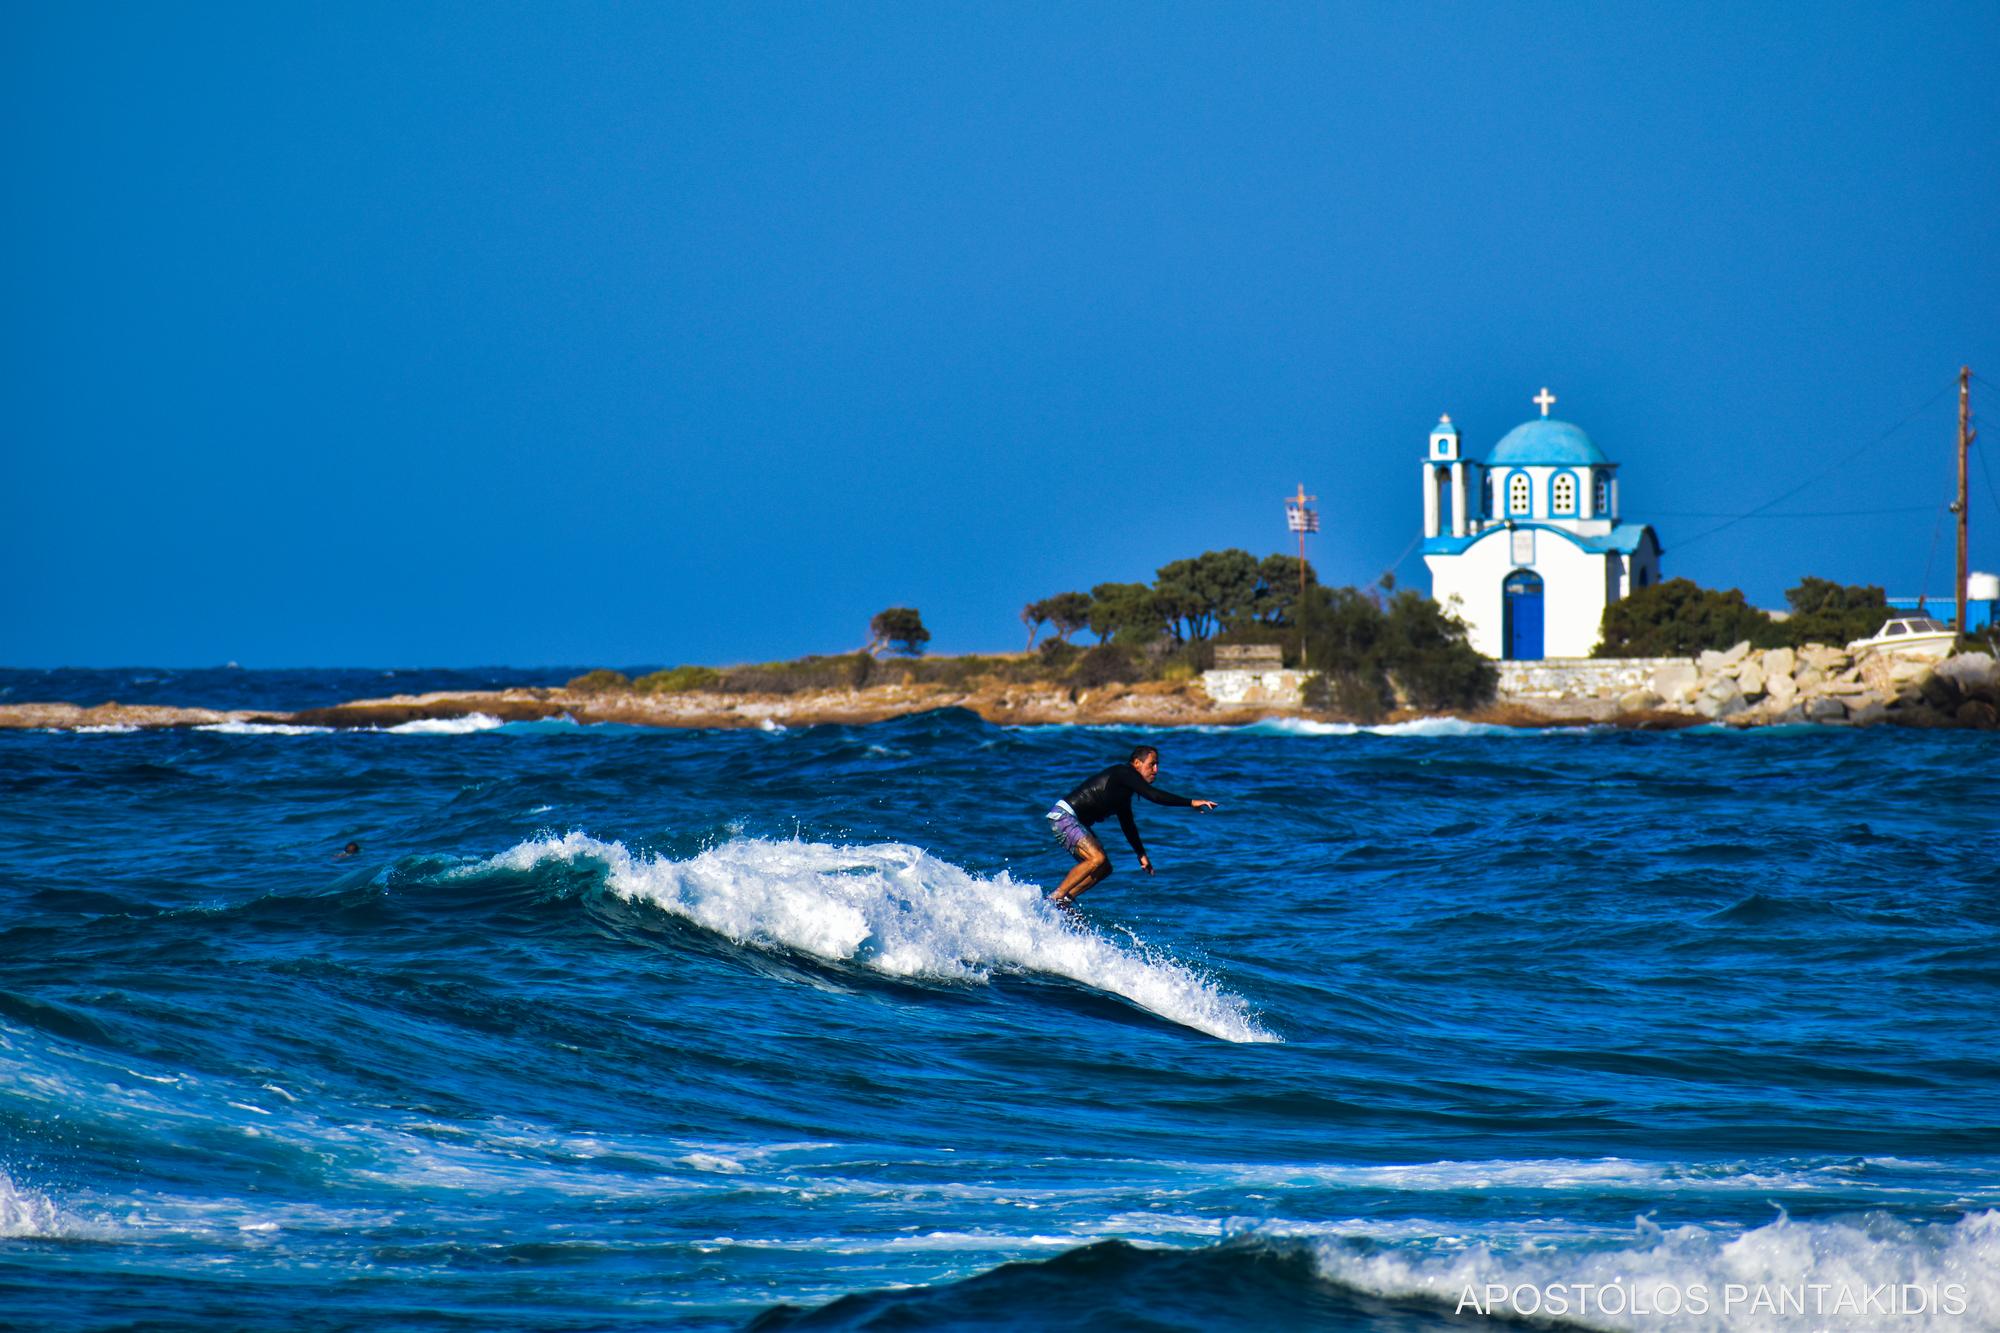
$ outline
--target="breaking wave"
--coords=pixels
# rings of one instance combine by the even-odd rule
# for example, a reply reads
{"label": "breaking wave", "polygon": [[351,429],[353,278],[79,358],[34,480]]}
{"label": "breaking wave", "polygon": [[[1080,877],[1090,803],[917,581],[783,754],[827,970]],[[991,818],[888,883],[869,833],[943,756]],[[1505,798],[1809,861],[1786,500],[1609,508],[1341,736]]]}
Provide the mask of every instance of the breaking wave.
{"label": "breaking wave", "polygon": [[1272,1042],[1280,1039],[1258,1023],[1245,1001],[1186,964],[1154,950],[1121,945],[1065,919],[1034,886],[1001,875],[987,880],[908,844],[840,845],[736,839],[683,861],[633,854],[623,844],[572,833],[525,842],[474,868],[528,871],[546,862],[597,861],[607,868],[606,887],[627,900],[647,902],[740,944],[791,949],[828,961],[854,963],[891,977],[976,981],[1007,971],[1059,977],[1121,997],[1162,1018],[1231,1042]]}
{"label": "breaking wave", "polygon": [[390,734],[417,735],[456,735],[497,729],[505,725],[501,718],[484,713],[474,713],[457,717],[416,719],[383,729]]}
{"label": "breaking wave", "polygon": [[[1315,1242],[1316,1266],[1325,1277],[1380,1296],[1426,1298],[1469,1313],[1548,1319],[1602,1329],[1654,1329],[1666,1321],[1677,1330],[1877,1329],[1887,1324],[1910,1330],[2000,1329],[2000,1210],[1962,1215],[1955,1223],[1912,1224],[1879,1212],[1843,1219],[1799,1221],[1783,1215],[1763,1226],[1741,1231],[1686,1225],[1664,1229],[1641,1217],[1632,1243],[1609,1246],[1477,1243],[1458,1248],[1386,1247],[1360,1239],[1325,1239]],[[1273,1235],[1298,1235],[1280,1226]]]}
{"label": "breaking wave", "polygon": [[1455,737],[1520,735],[1533,733],[1525,729],[1472,722],[1452,717],[1424,717],[1401,722],[1369,725],[1325,722],[1307,718],[1287,717],[1272,717],[1234,729],[1241,734],[1254,734],[1300,736],[1346,736],[1365,734],[1387,737]]}
{"label": "breaking wave", "polygon": [[36,1191],[17,1185],[5,1172],[0,1172],[0,1238],[45,1238],[63,1235],[69,1231],[68,1219],[47,1197]]}
{"label": "breaking wave", "polygon": [[199,726],[194,729],[201,732],[231,735],[296,735],[329,734],[335,729],[328,727],[278,723],[263,723],[233,721]]}

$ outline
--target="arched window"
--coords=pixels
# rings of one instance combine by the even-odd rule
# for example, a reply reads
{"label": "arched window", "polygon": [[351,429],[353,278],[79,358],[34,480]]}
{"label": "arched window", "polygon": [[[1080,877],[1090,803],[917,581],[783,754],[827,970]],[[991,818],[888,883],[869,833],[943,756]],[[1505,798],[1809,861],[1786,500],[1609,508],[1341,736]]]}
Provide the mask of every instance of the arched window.
{"label": "arched window", "polygon": [[1551,513],[1558,515],[1573,515],[1576,510],[1576,487],[1575,478],[1567,472],[1559,474],[1553,479]]}
{"label": "arched window", "polygon": [[1509,480],[1509,510],[1511,514],[1525,515],[1531,512],[1531,487],[1527,473],[1515,472]]}
{"label": "arched window", "polygon": [[1606,474],[1599,472],[1596,476],[1595,481],[1594,500],[1595,498],[1594,511],[1598,517],[1608,517],[1609,501],[1609,482]]}

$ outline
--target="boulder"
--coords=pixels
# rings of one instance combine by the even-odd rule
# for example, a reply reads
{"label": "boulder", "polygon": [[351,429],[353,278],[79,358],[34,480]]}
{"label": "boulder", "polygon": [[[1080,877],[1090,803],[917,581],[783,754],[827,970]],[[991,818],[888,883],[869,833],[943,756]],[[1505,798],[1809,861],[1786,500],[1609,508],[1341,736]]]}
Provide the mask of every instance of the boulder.
{"label": "boulder", "polygon": [[1846,710],[1837,699],[1821,695],[1810,698],[1804,703],[1804,714],[1808,721],[1823,723],[1846,720]]}
{"label": "boulder", "polygon": [[1778,673],[1770,676],[1767,682],[1767,705],[1776,711],[1782,711],[1790,707],[1798,695],[1798,687],[1789,674]]}
{"label": "boulder", "polygon": [[1767,680],[1780,676],[1791,676],[1797,668],[1797,656],[1793,649],[1785,647],[1770,650],[1763,655],[1762,668]]}
{"label": "boulder", "polygon": [[1954,722],[1950,712],[1942,712],[1922,703],[1906,707],[1899,704],[1891,710],[1891,718],[1897,725],[1929,729],[1953,726]]}
{"label": "boulder", "polygon": [[1880,696],[1869,693],[1842,699],[1850,721],[1858,725],[1873,725],[1887,720],[1889,710],[1886,702]]}
{"label": "boulder", "polygon": [[1722,665],[1726,667],[1736,666],[1744,661],[1748,656],[1751,650],[1751,644],[1749,640],[1739,641],[1722,655]]}
{"label": "boulder", "polygon": [[1843,649],[1817,644],[1809,644],[1799,649],[1797,654],[1799,661],[1828,675],[1849,665],[1849,656]]}
{"label": "boulder", "polygon": [[1662,697],[1649,689],[1641,688],[1626,693],[1619,698],[1618,705],[1621,711],[1628,712],[1648,711],[1659,707],[1663,703]]}
{"label": "boulder", "polygon": [[1766,678],[1764,670],[1760,663],[1753,659],[1742,663],[1738,669],[1737,680],[1742,693],[1748,698],[1754,698],[1764,693],[1766,686]]}
{"label": "boulder", "polygon": [[1733,681],[1718,677],[1704,689],[1695,701],[1696,710],[1706,717],[1716,720],[1728,718],[1747,709],[1749,705]]}
{"label": "boulder", "polygon": [[1696,657],[1696,669],[1702,677],[1712,677],[1718,674],[1726,663],[1725,654],[1714,650],[1704,650]]}
{"label": "boulder", "polygon": [[1960,704],[1954,715],[1959,725],[1988,730],[2000,725],[2000,711],[1993,704],[1977,700],[1969,700]]}
{"label": "boulder", "polygon": [[1853,672],[1874,691],[1884,696],[1907,692],[1920,694],[1922,684],[1934,674],[1934,663],[1923,659],[1886,654],[1866,657]]}
{"label": "boulder", "polygon": [[1962,695],[1971,695],[1977,692],[1990,692],[2000,687],[2000,666],[1991,655],[1981,652],[1957,654],[1946,659],[1934,669],[1936,674],[1950,681],[1953,687]]}
{"label": "boulder", "polygon": [[1946,713],[1952,712],[1963,697],[1949,679],[1934,672],[1921,681],[1916,688],[1925,703]]}
{"label": "boulder", "polygon": [[1800,694],[1813,694],[1822,692],[1826,678],[1822,672],[1815,668],[1808,666],[1800,669],[1794,677],[1795,686]]}
{"label": "boulder", "polygon": [[1664,701],[1676,703],[1685,703],[1689,701],[1698,685],[1700,677],[1697,667],[1692,662],[1671,662],[1653,670],[1649,683],[1650,690]]}

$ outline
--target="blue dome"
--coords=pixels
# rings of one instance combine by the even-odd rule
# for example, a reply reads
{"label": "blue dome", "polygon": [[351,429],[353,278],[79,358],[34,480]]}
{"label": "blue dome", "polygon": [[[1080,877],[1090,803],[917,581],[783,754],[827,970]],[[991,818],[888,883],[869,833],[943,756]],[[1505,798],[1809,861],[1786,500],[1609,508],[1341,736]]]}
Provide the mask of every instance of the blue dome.
{"label": "blue dome", "polygon": [[1568,465],[1599,466],[1608,464],[1608,460],[1582,429],[1571,423],[1552,419],[1535,419],[1518,426],[1503,437],[1490,456],[1488,464]]}

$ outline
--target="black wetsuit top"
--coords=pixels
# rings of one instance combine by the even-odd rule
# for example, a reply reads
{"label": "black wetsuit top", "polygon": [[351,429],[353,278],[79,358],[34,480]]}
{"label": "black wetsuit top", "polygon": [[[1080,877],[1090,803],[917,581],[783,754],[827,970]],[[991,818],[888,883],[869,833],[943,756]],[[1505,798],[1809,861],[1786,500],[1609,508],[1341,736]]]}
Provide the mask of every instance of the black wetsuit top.
{"label": "black wetsuit top", "polygon": [[1126,838],[1135,852],[1142,857],[1146,854],[1132,814],[1132,799],[1135,794],[1159,805],[1174,807],[1192,807],[1192,799],[1170,793],[1150,784],[1127,762],[1107,768],[1087,779],[1065,798],[1080,823],[1089,828],[1114,813]]}

